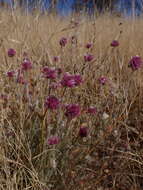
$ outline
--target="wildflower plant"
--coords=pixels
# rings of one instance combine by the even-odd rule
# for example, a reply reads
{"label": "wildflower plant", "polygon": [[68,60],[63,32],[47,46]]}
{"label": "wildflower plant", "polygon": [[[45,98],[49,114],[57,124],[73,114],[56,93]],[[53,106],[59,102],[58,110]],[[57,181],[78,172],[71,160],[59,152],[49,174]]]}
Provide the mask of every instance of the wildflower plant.
{"label": "wildflower plant", "polygon": [[143,62],[140,56],[133,56],[129,62],[129,67],[134,71],[140,69],[142,66]]}
{"label": "wildflower plant", "polygon": [[117,40],[113,40],[110,45],[112,46],[110,47],[118,47],[119,46],[119,42]]}
{"label": "wildflower plant", "polygon": [[91,54],[85,54],[84,57],[84,61],[87,62],[91,62],[94,58],[95,57]]}
{"label": "wildflower plant", "polygon": [[58,109],[60,105],[60,100],[54,96],[49,96],[48,98],[47,96],[44,106],[45,104],[45,108],[49,109],[54,110]]}
{"label": "wildflower plant", "polygon": [[62,37],[59,42],[59,43],[61,47],[65,47],[68,41],[67,38],[63,37]]}
{"label": "wildflower plant", "polygon": [[[97,25],[89,20],[83,19],[79,25],[71,23],[67,26],[67,21],[58,18],[55,22],[49,23],[57,17],[46,17],[47,21],[41,16],[35,17],[34,15],[25,17],[19,13],[5,19],[10,29],[6,27],[5,23],[1,22],[2,28],[11,31],[15,25],[14,32],[7,37],[1,32],[1,38],[4,39],[1,44],[0,85],[0,170],[0,189],[15,189],[13,190],[25,189],[37,190],[42,189],[96,189],[136,189],[142,187],[143,166],[142,153],[142,107],[143,103],[142,98],[143,91],[142,84],[142,59],[139,55],[131,58],[131,52],[138,52],[141,54],[143,47],[136,44],[138,40],[129,39],[136,45],[128,47],[128,43],[124,43],[125,47],[113,50],[124,42],[112,40],[110,49],[108,39],[113,39],[113,35],[107,31],[106,24],[114,25],[108,18],[105,25],[101,22],[102,18],[97,18]],[[11,43],[16,43],[15,49],[7,49],[5,52],[5,47],[12,47],[10,40],[11,36],[24,40],[19,43],[14,41]],[[127,26],[128,33],[123,33],[125,42],[129,38],[130,26]],[[73,36],[71,37],[62,37],[59,41],[59,32],[64,36]],[[132,78],[130,70],[137,72]],[[25,38],[21,38],[21,31],[24,34]],[[115,25],[116,32],[114,36],[119,32]],[[1,12],[0,15],[2,18],[5,13]],[[8,21],[13,19],[13,23]],[[55,23],[60,23],[58,27]],[[63,29],[62,24],[66,26]],[[142,30],[140,37],[142,39]],[[136,39],[138,35],[134,34]],[[135,27],[139,30],[140,27]]]}
{"label": "wildflower plant", "polygon": [[7,53],[9,57],[14,57],[16,54],[16,50],[12,48],[9,48]]}

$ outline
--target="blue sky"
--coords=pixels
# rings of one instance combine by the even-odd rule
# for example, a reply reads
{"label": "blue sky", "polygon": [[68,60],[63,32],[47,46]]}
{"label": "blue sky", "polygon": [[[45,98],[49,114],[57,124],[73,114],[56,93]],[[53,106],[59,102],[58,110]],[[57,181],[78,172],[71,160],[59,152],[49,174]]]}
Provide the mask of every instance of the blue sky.
{"label": "blue sky", "polygon": [[[73,3],[77,0],[60,0],[57,7],[58,12],[60,12],[60,14],[65,15],[66,15],[66,14],[71,12]],[[132,1],[134,0],[117,0],[116,8],[121,11],[126,10],[126,13],[129,14],[131,13]],[[143,7],[143,0],[135,0],[136,6],[136,13],[138,14],[141,10]],[[43,4],[45,9],[49,7],[49,0],[43,0]],[[5,1],[9,2],[12,0],[6,0]],[[26,0],[28,1],[30,0]]]}

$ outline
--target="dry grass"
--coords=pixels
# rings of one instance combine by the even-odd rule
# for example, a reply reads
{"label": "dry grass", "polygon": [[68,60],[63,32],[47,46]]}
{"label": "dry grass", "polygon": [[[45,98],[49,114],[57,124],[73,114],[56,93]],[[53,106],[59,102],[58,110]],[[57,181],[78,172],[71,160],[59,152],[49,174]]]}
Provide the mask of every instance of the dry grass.
{"label": "dry grass", "polygon": [[[1,98],[0,108],[0,190],[64,190],[88,190],[102,189],[129,190],[141,190],[143,187],[143,109],[143,72],[142,68],[134,72],[127,66],[131,56],[139,55],[143,57],[143,37],[142,33],[143,23],[143,19],[130,20],[108,15],[99,16],[96,20],[77,15],[72,18],[63,19],[49,15],[41,15],[37,13],[34,15],[23,15],[18,12],[11,13],[6,11],[0,11],[0,86],[1,94],[8,95],[8,101]],[[63,72],[77,73],[81,74],[84,82],[81,86],[66,90],[62,88],[49,91],[50,81],[41,77],[41,68],[45,65],[62,68]],[[97,106],[97,114],[92,116],[85,113],[70,121],[64,116],[62,108],[59,110],[45,112],[44,103],[45,99],[49,94],[53,94],[62,100],[63,103],[78,103],[82,107],[86,108],[92,105]],[[15,82],[15,78],[9,80],[5,73],[10,70],[15,70],[19,68],[23,59],[23,52],[27,52],[29,57],[33,64],[33,69],[23,75],[29,84],[23,85]],[[94,46],[88,51],[95,56],[94,60],[85,64],[83,57],[87,50],[84,45],[88,42],[93,42]],[[59,39],[64,36],[70,39],[74,35],[77,39],[77,43],[72,44],[70,40],[65,48],[59,47]],[[60,139],[59,145],[47,146],[47,139],[51,134],[59,135]],[[80,138],[78,132],[81,125],[87,126],[90,132],[86,138]],[[7,56],[8,47],[16,49],[16,56],[11,58]],[[106,76],[108,80],[106,85],[102,86],[98,81],[99,76]],[[120,46],[116,48],[109,47],[113,39],[117,39],[120,43]],[[61,62],[56,64],[52,60],[54,56],[60,56]],[[102,117],[106,112],[110,116],[106,119]],[[80,25],[74,26],[73,21],[78,21]],[[32,92],[31,97],[28,91]]]}

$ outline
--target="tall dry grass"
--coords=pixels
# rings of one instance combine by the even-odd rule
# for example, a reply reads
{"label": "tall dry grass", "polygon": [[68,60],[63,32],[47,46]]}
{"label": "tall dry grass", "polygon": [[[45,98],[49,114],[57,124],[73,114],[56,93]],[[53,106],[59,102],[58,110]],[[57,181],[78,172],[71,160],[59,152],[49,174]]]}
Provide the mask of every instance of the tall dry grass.
{"label": "tall dry grass", "polygon": [[[142,34],[143,22],[142,18],[132,20],[114,16],[107,14],[102,15],[97,18],[89,18],[78,15],[65,19],[50,15],[42,15],[38,13],[31,15],[25,15],[19,12],[14,12],[0,11],[0,85],[1,95],[6,95],[6,100],[1,96],[0,110],[0,190],[50,190],[91,189],[89,190],[100,189],[141,190],[143,186],[143,96],[143,72],[142,68],[134,72],[128,67],[128,63],[132,56],[138,55],[143,57],[143,36]],[[76,73],[80,73],[84,81],[82,85],[76,88],[49,90],[50,81],[41,77],[41,69],[44,65],[61,68],[65,72]],[[62,100],[63,103],[78,103],[81,107],[86,108],[92,105],[96,106],[98,113],[92,116],[85,113],[70,121],[65,117],[62,109],[54,111],[49,110],[45,113],[44,103],[46,98],[49,94],[53,94]],[[33,64],[33,68],[23,75],[29,84],[24,85],[16,83],[15,79],[9,79],[6,75],[7,71],[16,70],[20,67],[23,57],[23,52],[27,52],[29,58]],[[53,134],[58,135],[60,139],[59,144],[51,146],[47,145],[47,139]],[[85,126],[89,128],[89,133],[87,137],[83,138],[79,137],[79,130],[80,126]],[[86,52],[93,54],[95,59],[89,63],[85,63],[83,57]],[[68,38],[68,44],[62,49],[58,43],[62,36]],[[8,58],[7,51],[10,47],[16,49],[16,56]],[[102,86],[97,80],[102,76],[108,77],[107,84]],[[114,48],[110,47],[110,43],[115,39],[120,43],[119,47]],[[89,42],[93,42],[93,48],[87,50],[84,45]],[[58,64],[53,62],[53,56],[60,56],[61,60]],[[77,43],[71,43],[72,35],[77,39]],[[78,25],[74,24],[78,21]]]}

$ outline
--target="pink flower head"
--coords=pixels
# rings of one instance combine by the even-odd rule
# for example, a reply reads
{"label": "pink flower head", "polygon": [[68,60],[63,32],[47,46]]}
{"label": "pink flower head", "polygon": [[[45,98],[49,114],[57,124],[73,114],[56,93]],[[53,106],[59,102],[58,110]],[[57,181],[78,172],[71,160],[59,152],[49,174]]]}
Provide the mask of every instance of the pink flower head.
{"label": "pink flower head", "polygon": [[67,38],[63,37],[62,37],[59,42],[59,43],[61,47],[65,47],[67,43]]}
{"label": "pink flower head", "polygon": [[87,43],[85,47],[88,49],[89,49],[94,46],[93,45],[92,43]]}
{"label": "pink flower head", "polygon": [[117,40],[113,40],[110,45],[113,47],[118,47],[119,46],[119,42]]}
{"label": "pink flower head", "polygon": [[54,110],[58,109],[60,105],[60,103],[59,99],[52,95],[50,97],[49,95],[46,99],[45,104],[45,108],[49,109]]}
{"label": "pink flower head", "polygon": [[79,134],[79,136],[83,138],[83,137],[87,137],[88,133],[88,128],[86,127],[80,127]]}
{"label": "pink flower head", "polygon": [[58,144],[60,140],[59,137],[55,136],[51,136],[48,140],[48,142],[47,140],[48,145],[54,145]]}
{"label": "pink flower head", "polygon": [[73,75],[69,74],[70,73],[65,73],[61,81],[61,85],[64,87],[70,87],[70,88],[75,86],[76,83],[74,78]]}
{"label": "pink flower head", "polygon": [[80,115],[80,106],[76,104],[70,104],[66,106],[66,110],[65,114],[68,118],[72,119]]}
{"label": "pink flower head", "polygon": [[80,85],[82,83],[82,79],[80,75],[78,74],[74,75],[68,74],[70,73],[65,73],[61,82],[61,85],[65,87],[71,87],[69,88]]}
{"label": "pink flower head", "polygon": [[54,62],[59,62],[60,61],[60,57],[58,56],[54,56],[53,59]]}
{"label": "pink flower head", "polygon": [[136,56],[132,57],[132,58],[129,62],[129,67],[131,67],[133,71],[136,70],[137,70],[142,66],[143,62],[141,58],[142,57]]}
{"label": "pink flower head", "polygon": [[87,109],[87,113],[92,114],[93,115],[97,113],[97,109],[94,107],[90,107]]}
{"label": "pink flower head", "polygon": [[45,66],[42,71],[42,73],[43,73],[45,78],[50,79],[55,79],[57,76],[57,70],[54,68],[50,68],[46,66]]}
{"label": "pink flower head", "polygon": [[17,52],[13,49],[12,48],[8,49],[8,53],[7,51],[9,57],[14,57],[16,53]]}
{"label": "pink flower head", "polygon": [[90,54],[86,54],[85,56],[84,54],[84,58],[85,62],[89,62],[93,60],[94,58],[94,56]]}
{"label": "pink flower head", "polygon": [[6,74],[9,78],[13,78],[15,74],[15,71],[8,71]]}
{"label": "pink flower head", "polygon": [[103,76],[98,79],[100,84],[105,85],[107,81],[107,78]]}
{"label": "pink flower head", "polygon": [[28,60],[30,59],[24,59],[23,63],[22,64],[22,70],[26,71],[30,69],[32,69],[32,63]]}

